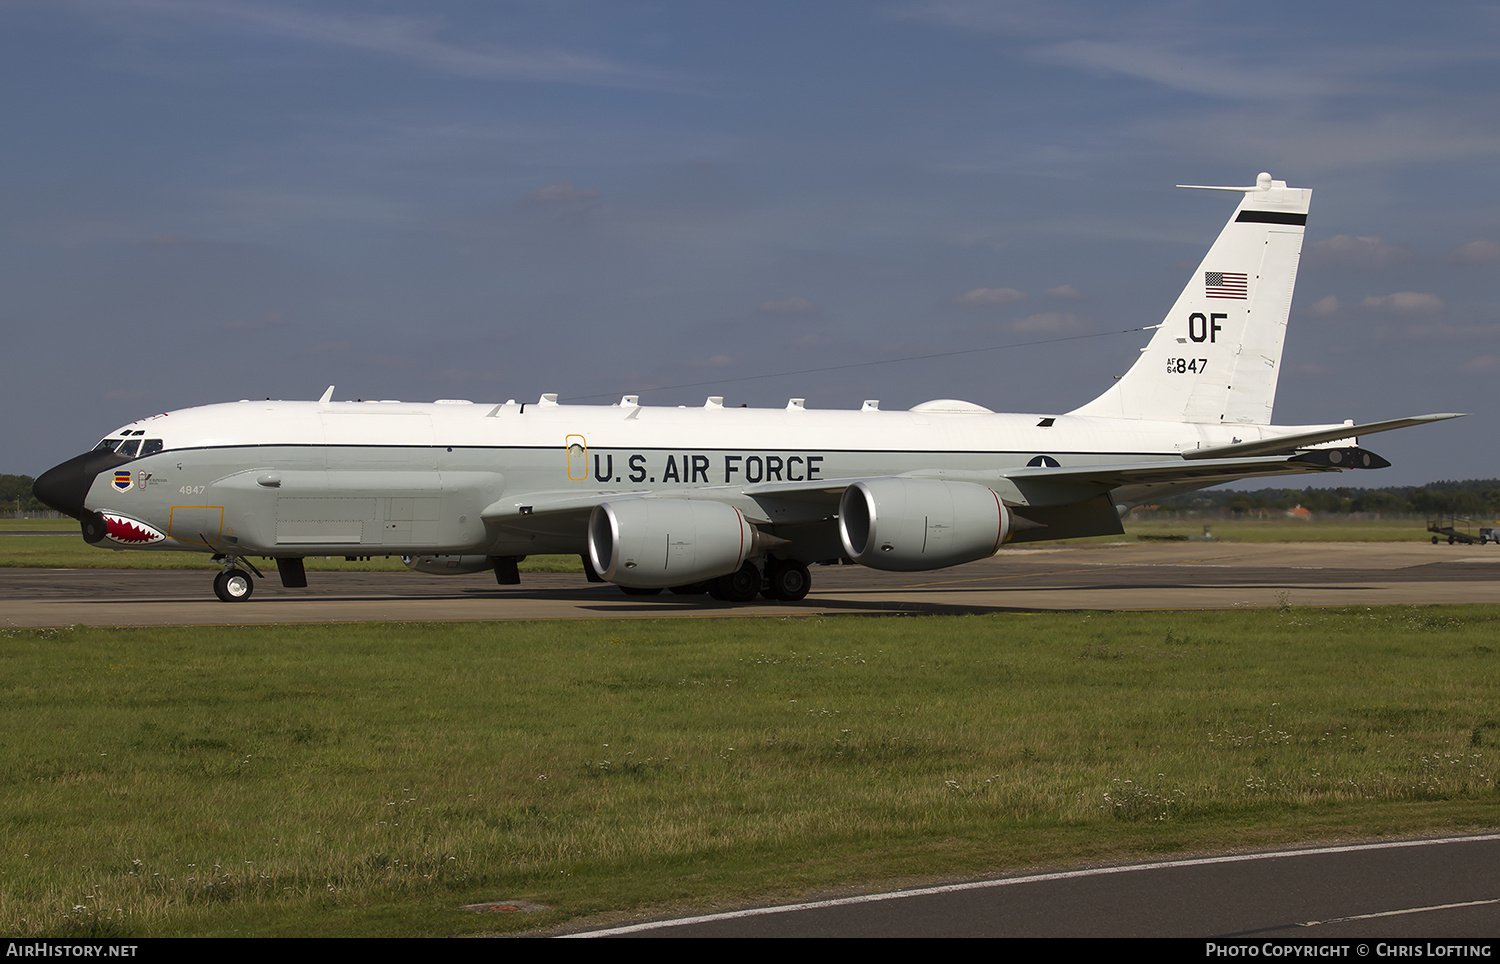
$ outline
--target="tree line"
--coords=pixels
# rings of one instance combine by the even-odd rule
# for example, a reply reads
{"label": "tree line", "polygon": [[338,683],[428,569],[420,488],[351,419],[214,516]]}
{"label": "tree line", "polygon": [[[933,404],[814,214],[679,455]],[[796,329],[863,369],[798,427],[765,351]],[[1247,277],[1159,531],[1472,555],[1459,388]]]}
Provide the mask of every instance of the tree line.
{"label": "tree line", "polygon": [[0,512],[29,511],[47,510],[48,507],[36,500],[32,493],[33,478],[27,475],[16,475],[0,474]]}
{"label": "tree line", "polygon": [[1458,481],[1446,480],[1419,486],[1307,488],[1264,488],[1256,490],[1236,490],[1220,489],[1194,492],[1159,500],[1160,509],[1170,511],[1216,511],[1241,516],[1304,508],[1320,515],[1417,516],[1432,518],[1455,516],[1475,519],[1500,517],[1500,479]]}

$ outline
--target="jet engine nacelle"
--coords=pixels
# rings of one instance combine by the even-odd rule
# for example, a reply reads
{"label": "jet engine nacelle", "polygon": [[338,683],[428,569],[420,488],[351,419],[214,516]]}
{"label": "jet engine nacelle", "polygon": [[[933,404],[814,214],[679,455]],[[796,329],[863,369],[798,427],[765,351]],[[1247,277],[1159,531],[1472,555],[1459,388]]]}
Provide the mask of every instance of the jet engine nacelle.
{"label": "jet engine nacelle", "polygon": [[868,567],[890,571],[920,571],[949,567],[994,555],[1010,533],[1010,515],[995,492],[982,485],[933,479],[888,478],[857,482],[846,489],[840,501],[839,532],[844,549],[852,560]]}
{"label": "jet engine nacelle", "polygon": [[450,575],[477,573],[494,568],[494,561],[487,555],[425,555],[409,556],[403,555],[400,560],[411,570],[427,574]]}
{"label": "jet engine nacelle", "polygon": [[736,572],[755,553],[758,532],[737,509],[721,503],[680,499],[627,499],[598,505],[591,513],[587,542],[590,559],[597,573],[611,583],[632,588],[655,588],[685,585]]}

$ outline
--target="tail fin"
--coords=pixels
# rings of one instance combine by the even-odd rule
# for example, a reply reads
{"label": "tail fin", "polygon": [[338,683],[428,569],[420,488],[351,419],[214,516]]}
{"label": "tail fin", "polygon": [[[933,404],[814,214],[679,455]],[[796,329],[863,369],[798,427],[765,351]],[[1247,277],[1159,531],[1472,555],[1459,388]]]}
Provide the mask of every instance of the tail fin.
{"label": "tail fin", "polygon": [[1311,196],[1309,189],[1291,189],[1262,172],[1252,188],[1204,188],[1243,192],[1242,201],[1133,367],[1101,396],[1070,414],[1209,423],[1270,424],[1286,328]]}

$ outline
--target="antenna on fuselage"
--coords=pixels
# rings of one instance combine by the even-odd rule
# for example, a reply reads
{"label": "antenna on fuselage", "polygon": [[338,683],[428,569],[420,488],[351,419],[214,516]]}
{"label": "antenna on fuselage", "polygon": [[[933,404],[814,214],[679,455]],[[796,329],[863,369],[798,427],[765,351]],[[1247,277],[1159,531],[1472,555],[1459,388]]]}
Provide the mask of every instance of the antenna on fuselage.
{"label": "antenna on fuselage", "polygon": [[331,401],[335,386],[334,385],[330,385],[320,398],[319,401],[320,405],[327,407]]}

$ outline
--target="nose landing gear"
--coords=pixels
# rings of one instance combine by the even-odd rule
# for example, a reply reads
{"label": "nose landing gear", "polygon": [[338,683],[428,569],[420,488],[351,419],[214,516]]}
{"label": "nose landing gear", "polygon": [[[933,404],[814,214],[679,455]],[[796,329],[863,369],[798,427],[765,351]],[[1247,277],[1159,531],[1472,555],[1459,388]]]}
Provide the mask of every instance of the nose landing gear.
{"label": "nose landing gear", "polygon": [[[220,573],[215,577],[213,585],[215,594],[222,602],[241,602],[249,599],[254,589],[254,584],[249,574],[239,567],[241,560],[236,557],[219,555],[214,557],[215,561],[221,562],[223,567]],[[265,577],[247,560],[242,563],[258,576]]]}
{"label": "nose landing gear", "polygon": [[214,592],[221,601],[228,602],[235,602],[247,600],[251,596],[254,586],[249,574],[237,568],[230,568],[216,575],[214,582]]}

